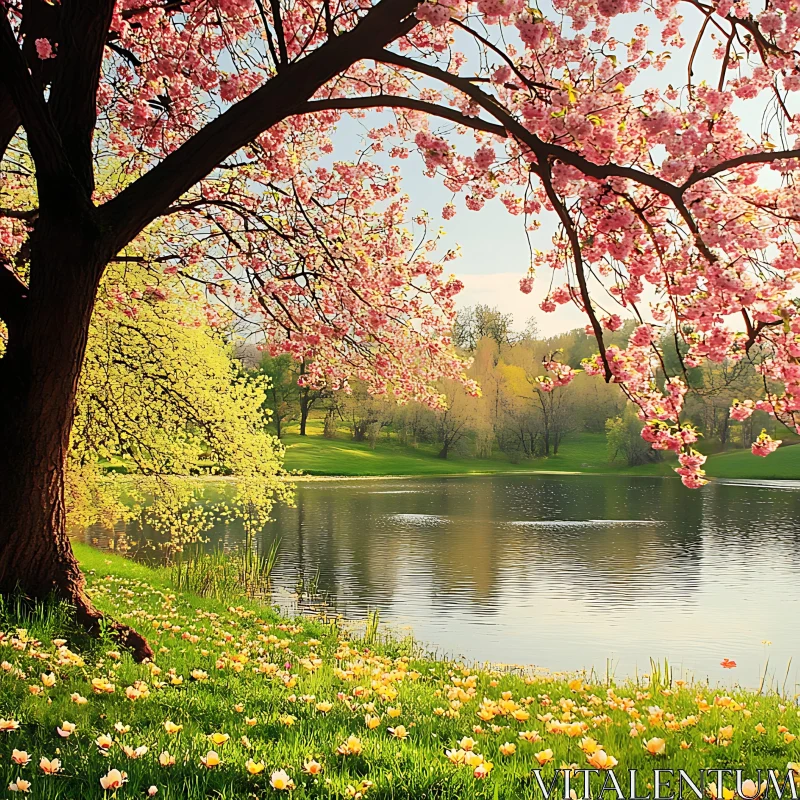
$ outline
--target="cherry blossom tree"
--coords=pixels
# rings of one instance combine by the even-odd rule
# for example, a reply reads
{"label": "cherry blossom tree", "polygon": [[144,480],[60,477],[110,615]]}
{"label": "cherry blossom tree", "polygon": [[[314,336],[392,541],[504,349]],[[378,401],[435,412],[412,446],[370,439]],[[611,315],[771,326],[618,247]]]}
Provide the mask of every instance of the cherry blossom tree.
{"label": "cherry blossom tree", "polygon": [[[0,219],[0,312],[7,341],[0,371],[0,591],[21,587],[34,597],[54,591],[74,604],[80,619],[93,628],[99,624],[64,531],[63,472],[88,329],[100,280],[111,261],[134,261],[147,267],[152,279],[119,302],[134,306],[137,292],[158,298],[164,274],[205,288],[210,322],[222,304],[266,333],[270,349],[306,361],[306,385],[344,386],[353,375],[378,392],[438,404],[435,379],[466,381],[448,335],[458,281],[448,278],[424,217],[410,225],[410,204],[399,186],[399,163],[417,150],[427,172],[454,194],[441,215],[449,219],[462,202],[473,212],[497,198],[528,232],[549,213],[560,225],[548,248],[534,253],[522,291],[545,279],[551,287],[541,309],[572,301],[582,309],[599,348],[586,369],[618,384],[640,408],[648,442],[678,452],[685,484],[702,485],[702,457],[692,449],[697,434],[681,420],[687,369],[705,360],[755,358],[764,380],[764,397],[753,405],[793,427],[800,402],[800,318],[794,299],[798,268],[794,93],[800,86],[800,14],[785,0],[750,9],[746,0],[557,0],[543,11],[514,0],[56,0],[2,0],[0,19],[0,150],[3,172]],[[334,131],[345,116],[365,118],[368,142],[354,160],[337,160]],[[658,383],[664,329],[672,332],[682,354],[679,372]],[[639,323],[625,348],[604,346],[604,332],[620,328],[624,315]],[[138,633],[119,627],[140,657],[150,651]],[[658,78],[682,61],[680,88]],[[566,382],[572,373],[548,363],[549,381]],[[764,434],[753,449],[763,455],[778,446]],[[739,403],[737,419],[753,410]]]}

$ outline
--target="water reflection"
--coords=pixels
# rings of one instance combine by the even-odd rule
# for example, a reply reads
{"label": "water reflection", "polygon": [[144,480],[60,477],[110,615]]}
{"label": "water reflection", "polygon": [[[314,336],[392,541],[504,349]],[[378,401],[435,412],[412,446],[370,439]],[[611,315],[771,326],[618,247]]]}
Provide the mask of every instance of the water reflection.
{"label": "water reflection", "polygon": [[[261,534],[264,550],[278,533],[283,538],[274,583],[290,590],[302,575],[307,581],[318,574],[318,585],[342,614],[362,618],[373,608],[397,625],[411,625],[417,638],[445,652],[478,660],[534,664],[554,669],[591,667],[604,673],[608,657],[621,675],[648,668],[650,656],[664,658],[699,677],[721,678],[720,659],[731,656],[740,664],[735,676],[748,685],[756,683],[766,654],[762,640],[771,640],[770,655],[782,682],[789,655],[800,655],[794,621],[800,606],[798,531],[800,491],[768,483],[721,482],[691,493],[674,480],[596,476],[508,476],[476,478],[305,483],[298,486],[297,509],[280,508]],[[211,531],[212,542],[234,547],[244,536],[236,524],[220,524]]]}

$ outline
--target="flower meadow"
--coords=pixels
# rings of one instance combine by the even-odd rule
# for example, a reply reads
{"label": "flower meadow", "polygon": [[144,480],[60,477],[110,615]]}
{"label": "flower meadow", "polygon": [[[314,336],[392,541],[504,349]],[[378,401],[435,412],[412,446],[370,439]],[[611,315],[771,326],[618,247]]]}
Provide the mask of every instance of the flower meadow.
{"label": "flower meadow", "polygon": [[540,796],[533,770],[547,783],[564,770],[639,770],[641,787],[650,784],[654,769],[741,768],[754,777],[757,769],[778,769],[783,776],[800,758],[800,718],[795,702],[780,696],[666,680],[661,673],[629,683],[586,683],[586,676],[547,675],[486,669],[421,656],[406,642],[390,641],[367,645],[333,624],[308,619],[286,620],[264,605],[222,603],[175,592],[161,572],[79,547],[93,599],[102,610],[146,632],[157,656],[152,663],[137,664],[108,638],[92,639],[72,627],[63,608],[45,605],[26,612],[15,606],[4,607],[0,632],[0,776],[5,797],[60,798],[149,797],[174,798],[278,796],[340,798],[512,798]]}

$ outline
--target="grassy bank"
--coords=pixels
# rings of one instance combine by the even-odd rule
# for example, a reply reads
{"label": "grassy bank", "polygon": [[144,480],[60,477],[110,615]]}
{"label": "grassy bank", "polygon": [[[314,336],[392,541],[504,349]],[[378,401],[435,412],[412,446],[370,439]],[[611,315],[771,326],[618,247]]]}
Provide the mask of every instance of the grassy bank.
{"label": "grassy bank", "polygon": [[[605,435],[582,433],[567,436],[557,456],[525,460],[515,464],[498,452],[494,458],[459,457],[439,458],[435,447],[428,445],[410,447],[384,437],[372,447],[367,442],[354,442],[342,431],[336,439],[324,439],[318,426],[312,424],[306,437],[291,432],[284,437],[287,468],[302,471],[310,475],[371,476],[407,475],[414,476],[541,472],[611,473],[638,475],[674,475],[675,458],[669,457],[659,463],[631,468],[619,462],[609,463]],[[705,469],[710,477],[748,479],[800,479],[800,447],[795,445],[781,448],[767,458],[754,457],[747,449],[711,455]]]}
{"label": "grassy bank", "polygon": [[[781,768],[800,759],[800,724],[795,706],[779,697],[672,683],[667,674],[655,673],[651,683],[606,686],[564,677],[536,678],[461,667],[420,657],[402,643],[353,641],[335,625],[279,619],[271,610],[232,600],[230,605],[176,593],[162,574],[122,559],[80,547],[78,551],[98,606],[147,632],[157,656],[155,665],[137,665],[107,641],[92,641],[72,630],[64,614],[50,606],[27,618],[9,607],[3,610],[2,668],[0,678],[0,778],[36,798],[144,797],[153,792],[164,798],[232,798],[290,795],[295,797],[404,799],[517,798],[537,796],[534,768],[548,784],[562,765],[602,769],[618,761],[617,770],[639,769],[643,789],[655,768],[696,770],[736,764],[754,775],[755,768]],[[103,791],[101,777],[119,778],[114,769],[128,774],[126,784]],[[580,797],[583,777],[574,780]]]}

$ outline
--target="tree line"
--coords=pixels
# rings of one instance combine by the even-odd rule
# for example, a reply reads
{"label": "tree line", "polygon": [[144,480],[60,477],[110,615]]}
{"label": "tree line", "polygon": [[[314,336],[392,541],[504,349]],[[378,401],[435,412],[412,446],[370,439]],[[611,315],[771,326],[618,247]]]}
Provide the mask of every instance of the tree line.
{"label": "tree line", "polygon": [[[267,380],[265,405],[271,415],[270,427],[280,439],[290,425],[297,425],[300,435],[307,435],[310,412],[323,417],[323,435],[332,438],[345,434],[354,441],[375,444],[383,438],[411,446],[431,445],[442,459],[453,456],[487,458],[501,453],[515,463],[530,458],[557,456],[565,440],[581,433],[606,434],[609,460],[635,466],[659,459],[661,454],[641,438],[642,423],[635,405],[628,402],[617,386],[580,372],[570,384],[549,390],[536,380],[545,373],[543,362],[554,358],[576,370],[596,351],[596,338],[581,328],[552,336],[542,335],[533,317],[518,331],[511,315],[484,304],[461,309],[454,319],[452,338],[459,351],[473,360],[467,374],[481,386],[481,396],[471,396],[459,382],[444,380],[439,387],[446,398],[446,408],[436,410],[414,401],[402,405],[370,393],[368,385],[353,380],[346,391],[303,387],[304,364],[285,354],[273,357],[252,344],[237,346],[236,354],[250,374]],[[707,362],[686,372],[693,390],[687,399],[684,417],[701,435],[705,453],[750,446],[764,426],[774,434],[775,420],[758,411],[739,423],[730,417],[730,407],[737,401],[758,398],[764,382],[751,361],[726,362]],[[634,327],[632,320],[606,336],[607,345],[624,347]],[[676,363],[665,363],[669,375],[678,372],[678,355],[665,346],[661,349]],[[668,339],[672,334],[667,329],[661,336]],[[664,374],[656,376],[663,384]]]}

